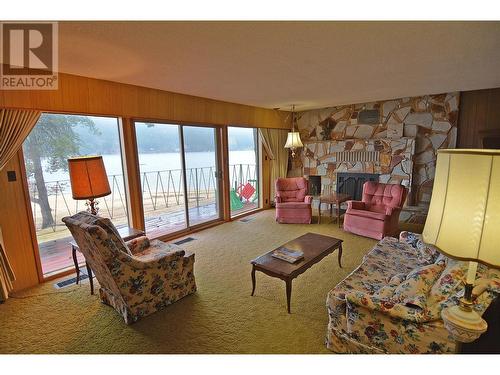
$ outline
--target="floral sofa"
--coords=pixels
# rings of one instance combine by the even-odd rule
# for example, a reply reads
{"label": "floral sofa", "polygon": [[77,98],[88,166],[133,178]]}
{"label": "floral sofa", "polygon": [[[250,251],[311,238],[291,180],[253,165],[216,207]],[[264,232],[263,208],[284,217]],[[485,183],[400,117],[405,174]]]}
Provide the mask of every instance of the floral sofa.
{"label": "floral sofa", "polygon": [[94,272],[100,285],[100,293],[101,301],[115,308],[127,324],[132,323],[143,317],[153,313],[196,291],[196,287],[194,275],[194,254],[187,253],[178,246],[155,240],[151,241],[145,236],[129,241],[125,243],[119,235],[116,229],[109,219],[92,215],[86,212],[81,212],[69,217],[62,218],[64,222],[70,230],[86,260]]}
{"label": "floral sofa", "polygon": [[[453,353],[455,349],[455,342],[448,334],[440,315],[442,309],[457,304],[459,299],[463,294],[463,281],[467,271],[468,263],[450,259],[439,253],[434,247],[424,244],[419,235],[408,232],[402,232],[399,239],[385,236],[364,258],[362,264],[327,294],[327,308],[329,316],[326,344],[330,350],[340,353]],[[490,270],[480,264],[473,293],[475,310],[481,315],[500,291],[500,274],[495,270]]]}

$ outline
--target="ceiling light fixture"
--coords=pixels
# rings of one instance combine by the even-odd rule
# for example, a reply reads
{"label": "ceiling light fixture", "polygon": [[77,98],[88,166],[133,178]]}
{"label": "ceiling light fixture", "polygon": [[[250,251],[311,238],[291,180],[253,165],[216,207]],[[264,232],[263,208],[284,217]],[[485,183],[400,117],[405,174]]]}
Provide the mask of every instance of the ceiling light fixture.
{"label": "ceiling light fixture", "polygon": [[[285,146],[283,147],[291,149],[291,155],[293,159],[296,155],[295,151],[298,147],[299,148],[303,147],[303,145],[300,138],[300,133],[295,131],[295,124],[297,121],[297,119],[295,111],[295,105],[292,105],[292,132],[288,132],[287,140]],[[298,124],[297,127],[298,129]]]}

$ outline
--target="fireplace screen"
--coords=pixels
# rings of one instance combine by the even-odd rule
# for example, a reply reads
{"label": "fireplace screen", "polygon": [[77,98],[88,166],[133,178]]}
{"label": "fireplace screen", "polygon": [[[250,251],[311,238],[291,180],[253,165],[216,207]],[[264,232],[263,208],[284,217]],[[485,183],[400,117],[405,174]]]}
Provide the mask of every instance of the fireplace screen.
{"label": "fireplace screen", "polygon": [[378,174],[364,173],[358,173],[338,172],[336,179],[336,192],[350,195],[353,200],[361,200],[362,196],[363,184],[367,181],[374,181],[378,182],[379,179]]}

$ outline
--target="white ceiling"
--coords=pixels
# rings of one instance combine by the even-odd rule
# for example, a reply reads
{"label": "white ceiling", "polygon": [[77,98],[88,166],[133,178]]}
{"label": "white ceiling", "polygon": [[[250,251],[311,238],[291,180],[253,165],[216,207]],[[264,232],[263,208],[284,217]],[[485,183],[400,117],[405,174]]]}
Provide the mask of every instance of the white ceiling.
{"label": "white ceiling", "polygon": [[69,73],[261,107],[288,109],[290,104],[296,103],[298,110],[418,95],[496,87],[500,87],[500,22],[60,22],[59,29],[60,71]]}

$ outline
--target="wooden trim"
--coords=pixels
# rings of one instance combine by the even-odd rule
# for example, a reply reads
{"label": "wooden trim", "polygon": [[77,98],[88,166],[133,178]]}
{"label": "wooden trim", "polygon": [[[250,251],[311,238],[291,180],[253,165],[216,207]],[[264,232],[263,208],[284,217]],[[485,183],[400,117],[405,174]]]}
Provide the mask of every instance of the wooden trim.
{"label": "wooden trim", "polygon": [[44,278],[43,271],[36,232],[31,203],[30,199],[29,190],[28,184],[23,151],[22,146],[18,152],[19,164],[20,172],[22,176],[18,176],[22,179],[22,184],[25,202],[26,214],[28,221],[29,230],[33,247],[32,245],[32,250],[35,261],[37,274],[39,283],[43,282]]}
{"label": "wooden trim", "polygon": [[217,205],[218,209],[219,219],[224,219],[224,201],[223,186],[224,184],[223,173],[222,173],[224,161],[223,156],[222,131],[220,126],[216,126],[214,129],[214,133],[216,149],[215,151],[216,153],[216,171],[217,197],[218,200]]}
{"label": "wooden trim", "polygon": [[165,242],[170,242],[175,239],[180,238],[193,233],[223,224],[226,222],[220,219],[217,219],[212,221],[204,223],[188,228],[169,234],[163,235],[153,239],[157,239]]}
{"label": "wooden trim", "polygon": [[[33,241],[28,217],[27,216],[31,206],[27,207],[23,175],[19,150],[7,164],[0,174],[0,225],[3,231],[3,238],[5,245],[5,250],[8,256],[16,278],[13,284],[14,292],[36,285],[40,282],[37,266]],[[8,181],[7,174],[8,171],[14,171],[17,177],[15,181]]]}
{"label": "wooden trim", "polygon": [[228,127],[220,128],[221,150],[221,164],[222,180],[221,189],[223,209],[223,220],[227,222],[231,220],[230,203],[230,180],[229,157]]}
{"label": "wooden trim", "polygon": [[45,276],[41,282],[47,282],[61,278],[72,274],[76,273],[76,271],[74,265],[71,265],[61,271],[55,271],[55,273],[52,273],[47,276]]}
{"label": "wooden trim", "polygon": [[135,128],[135,123],[129,118],[122,118],[119,125],[119,129],[124,177],[130,226],[138,229],[145,230],[144,212],[142,202],[142,194],[137,144]]}
{"label": "wooden trim", "polygon": [[225,126],[242,126],[287,129],[291,128],[288,112],[250,106],[137,86],[62,73],[59,73],[59,90],[0,90],[0,107],[38,110],[63,113],[77,113],[91,115],[125,117],[138,119],[142,118],[161,122],[166,120],[188,122],[192,124],[209,124]]}
{"label": "wooden trim", "polygon": [[192,227],[190,229],[186,229],[170,234],[165,235],[155,238],[156,239],[167,242],[170,242],[178,238],[184,237],[190,234],[194,233],[217,226],[231,221],[235,221],[247,216],[258,213],[266,209],[261,208],[257,208],[257,209],[246,212],[234,217],[227,221],[219,219],[214,220],[209,222],[200,224]]}
{"label": "wooden trim", "polygon": [[265,208],[259,207],[252,210],[247,211],[232,217],[230,221],[236,221],[244,217],[252,215],[260,212],[266,210]]}
{"label": "wooden trim", "polygon": [[262,147],[262,163],[261,161],[262,169],[262,208],[266,209],[271,208],[271,202],[270,193],[271,189],[270,180],[270,171],[271,173],[270,159],[265,147]]}

